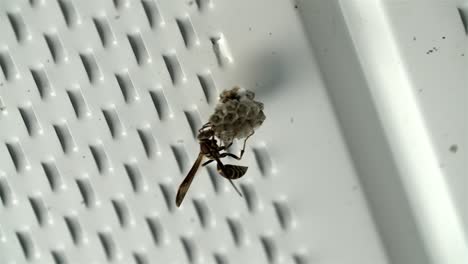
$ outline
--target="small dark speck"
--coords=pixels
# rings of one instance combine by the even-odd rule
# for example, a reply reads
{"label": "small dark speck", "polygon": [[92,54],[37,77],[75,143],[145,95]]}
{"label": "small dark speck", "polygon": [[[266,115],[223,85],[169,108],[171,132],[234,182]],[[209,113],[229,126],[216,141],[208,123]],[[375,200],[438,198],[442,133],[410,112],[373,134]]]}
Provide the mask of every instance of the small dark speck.
{"label": "small dark speck", "polygon": [[28,89],[27,92],[30,92],[30,89]]}
{"label": "small dark speck", "polygon": [[449,152],[456,153],[458,150],[458,146],[456,144],[452,144],[454,145],[451,145],[449,149],[451,151]]}
{"label": "small dark speck", "polygon": [[413,41],[417,40],[416,39],[416,37],[413,37]]}
{"label": "small dark speck", "polygon": [[445,35],[444,37],[443,35],[442,39],[446,39]]}
{"label": "small dark speck", "polygon": [[190,6],[192,6],[194,2],[193,1],[189,1],[188,4]]}
{"label": "small dark speck", "polygon": [[7,108],[5,106],[0,106],[0,111],[3,111]]}
{"label": "small dark speck", "polygon": [[86,156],[84,155],[82,156],[83,160]]}
{"label": "small dark speck", "polygon": [[294,123],[294,118],[292,116],[290,119],[290,123]]}
{"label": "small dark speck", "polygon": [[47,63],[50,63],[50,59],[47,59]]}
{"label": "small dark speck", "polygon": [[439,50],[435,47],[433,47],[433,50],[435,51]]}
{"label": "small dark speck", "polygon": [[272,34],[270,31],[269,33],[270,37]]}
{"label": "small dark speck", "polygon": [[0,86],[3,86],[3,82],[0,82]]}
{"label": "small dark speck", "polygon": [[462,58],[465,54],[461,54]]}
{"label": "small dark speck", "polygon": [[424,89],[418,89],[418,91],[420,94],[423,90]]}
{"label": "small dark speck", "polygon": [[249,31],[252,31],[252,29],[253,28],[249,27]]}
{"label": "small dark speck", "polygon": [[294,8],[297,9],[298,7],[298,5],[295,5]]}

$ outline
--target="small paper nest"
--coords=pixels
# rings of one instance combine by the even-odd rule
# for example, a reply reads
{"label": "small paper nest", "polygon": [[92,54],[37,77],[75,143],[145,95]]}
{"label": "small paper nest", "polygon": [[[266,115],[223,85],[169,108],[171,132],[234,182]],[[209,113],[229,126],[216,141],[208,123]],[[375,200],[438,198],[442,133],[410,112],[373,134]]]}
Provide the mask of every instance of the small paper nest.
{"label": "small paper nest", "polygon": [[254,132],[264,121],[266,117],[263,111],[264,107],[263,103],[254,100],[255,93],[251,91],[237,87],[235,87],[229,90],[224,90],[220,95],[219,102],[215,108],[215,112],[210,116],[209,121],[216,137],[218,137],[224,144],[228,144],[236,138],[239,139],[245,138]]}

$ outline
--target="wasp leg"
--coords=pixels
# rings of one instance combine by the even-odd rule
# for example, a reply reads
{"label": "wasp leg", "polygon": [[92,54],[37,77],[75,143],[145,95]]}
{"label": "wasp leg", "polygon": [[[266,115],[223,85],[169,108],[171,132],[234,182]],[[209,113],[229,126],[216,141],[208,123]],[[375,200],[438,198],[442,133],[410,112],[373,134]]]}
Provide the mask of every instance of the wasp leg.
{"label": "wasp leg", "polygon": [[242,158],[240,157],[239,157],[231,153],[225,152],[226,153],[222,153],[220,154],[220,158],[222,158],[228,156],[233,158],[239,160]]}
{"label": "wasp leg", "polygon": [[[245,151],[246,142],[250,136],[251,137],[254,133],[253,131],[249,136],[246,137],[244,141],[242,150],[241,151],[240,156],[237,156],[231,153],[225,152],[220,154],[220,158],[222,158],[228,156],[238,160],[241,160]],[[225,150],[231,146],[232,145],[232,141],[228,146],[224,146],[219,149],[221,150]]]}
{"label": "wasp leg", "polygon": [[253,132],[247,136],[244,141],[242,150],[241,151],[239,159],[242,158],[243,154],[244,154],[247,140],[255,133],[255,131],[251,131]]}
{"label": "wasp leg", "polygon": [[[228,179],[231,184],[238,194],[242,197],[243,197],[241,193],[238,189],[234,184],[231,179],[226,177],[225,175],[226,175],[225,171],[226,171],[225,165],[218,159],[220,158],[215,158],[215,159],[217,162],[218,171],[219,171],[221,175]],[[230,166],[232,166],[231,164]]]}
{"label": "wasp leg", "polygon": [[241,197],[243,197],[241,193],[231,179],[228,179],[231,184],[235,190],[240,196]]}
{"label": "wasp leg", "polygon": [[233,144],[232,140],[228,145],[220,146],[218,149],[218,151],[226,150],[227,149]]}
{"label": "wasp leg", "polygon": [[205,162],[200,166],[205,166],[214,161],[215,160],[209,160]]}

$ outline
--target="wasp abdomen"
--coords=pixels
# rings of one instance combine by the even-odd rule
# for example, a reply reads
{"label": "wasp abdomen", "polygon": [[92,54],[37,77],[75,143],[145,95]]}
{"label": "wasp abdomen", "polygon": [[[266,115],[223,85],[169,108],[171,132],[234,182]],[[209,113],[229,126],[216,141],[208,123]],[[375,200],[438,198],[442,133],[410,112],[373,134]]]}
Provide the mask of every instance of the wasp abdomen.
{"label": "wasp abdomen", "polygon": [[221,167],[219,163],[218,164],[217,168],[219,173],[224,177],[228,179],[237,179],[243,176],[246,172],[248,168],[249,167],[243,166],[232,165],[228,164],[224,165],[224,171]]}

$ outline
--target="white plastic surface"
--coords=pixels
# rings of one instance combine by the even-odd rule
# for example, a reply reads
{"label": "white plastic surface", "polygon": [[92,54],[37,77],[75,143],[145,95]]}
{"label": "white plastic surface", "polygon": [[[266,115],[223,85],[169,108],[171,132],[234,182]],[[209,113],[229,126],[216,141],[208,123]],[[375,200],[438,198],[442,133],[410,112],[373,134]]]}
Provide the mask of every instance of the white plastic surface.
{"label": "white plastic surface", "polygon": [[[0,263],[270,263],[449,264],[468,263],[468,209],[467,205],[468,145],[468,122],[466,118],[468,95],[468,40],[467,35],[468,1],[378,0],[306,1],[118,0],[108,1],[48,0],[0,1]],[[175,207],[174,195],[178,186],[199,152],[194,133],[210,116],[220,91],[236,85],[256,91],[256,99],[265,103],[266,121],[250,140],[243,160],[228,162],[249,166],[246,176],[236,181],[245,196],[240,199],[226,180],[217,175],[214,165],[199,171],[180,209]],[[232,151],[239,152],[239,143]]]}

